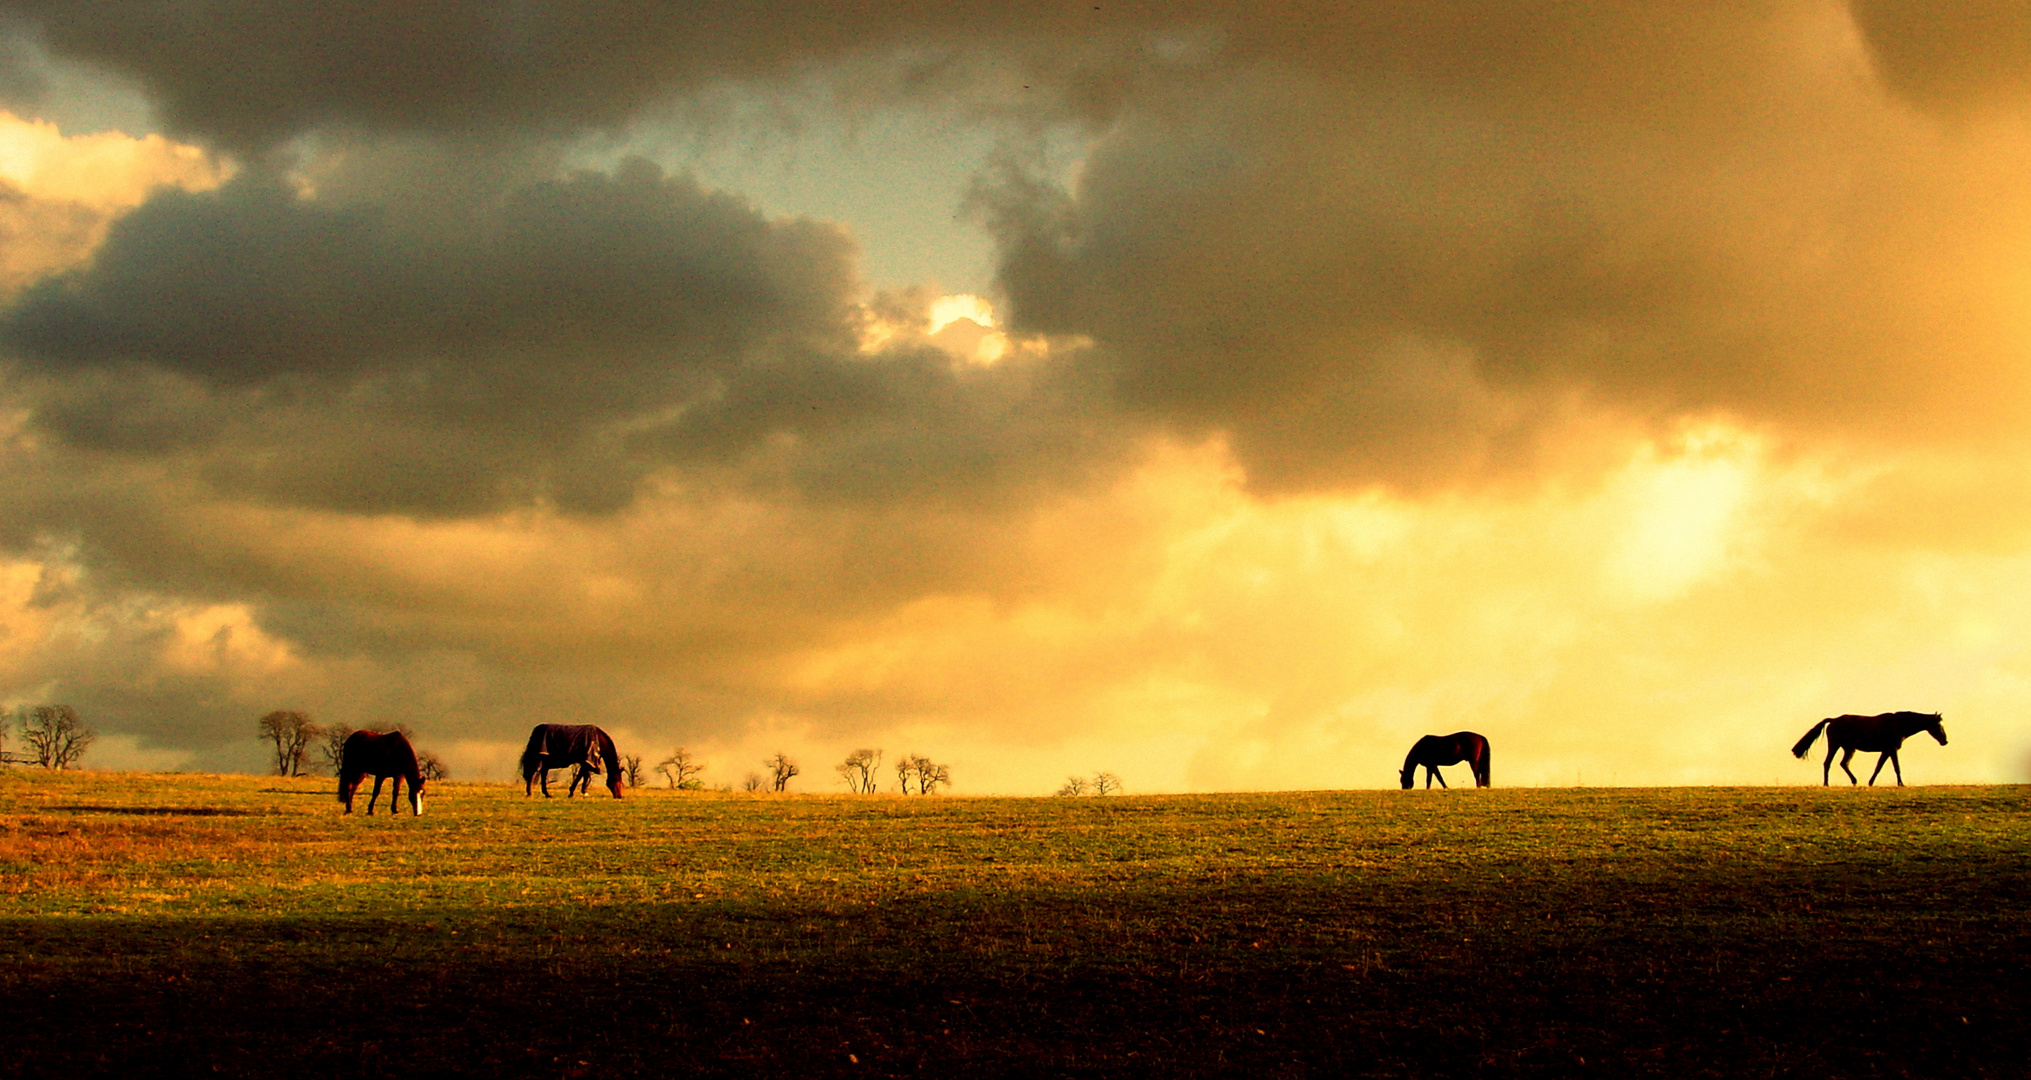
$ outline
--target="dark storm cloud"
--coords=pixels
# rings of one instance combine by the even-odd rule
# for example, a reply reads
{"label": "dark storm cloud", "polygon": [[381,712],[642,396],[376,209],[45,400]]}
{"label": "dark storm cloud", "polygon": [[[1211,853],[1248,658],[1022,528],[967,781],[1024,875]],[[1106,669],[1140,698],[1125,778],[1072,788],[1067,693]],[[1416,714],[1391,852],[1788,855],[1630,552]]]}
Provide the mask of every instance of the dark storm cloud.
{"label": "dark storm cloud", "polygon": [[96,0],[13,0],[5,6],[55,51],[138,79],[173,129],[247,150],[327,125],[464,132],[613,124],[660,97],[711,82],[801,73],[853,54],[880,56],[886,74],[861,73],[857,90],[940,95],[984,79],[1091,118],[1108,115],[1150,82],[1208,63],[1274,62],[1380,83],[1409,78],[1561,98],[1569,106],[1673,98],[1608,90],[1684,76],[1683,51],[1692,45],[1724,83],[1740,50],[1726,48],[1757,3],[1709,5],[1694,13],[1636,5],[1467,0],[1410,5],[1381,0],[1260,5],[1217,0],[1153,3],[979,5],[961,0],[898,0],[845,7],[817,0],[793,0],[716,6],[644,0],[478,0],[143,4]]}
{"label": "dark storm cloud", "polygon": [[1929,3],[1922,0],[1855,0],[1852,8],[1887,83],[1924,105],[1958,111],[1973,107],[2023,101],[2031,95],[2031,6],[2010,0],[1966,0],[1949,4]]}
{"label": "dark storm cloud", "polygon": [[330,206],[299,198],[272,175],[252,174],[211,193],[166,192],[118,222],[90,267],[41,283],[23,295],[6,324],[9,342],[50,364],[83,368],[139,361],[221,387],[291,376],[346,376],[429,361],[465,363],[506,351],[533,358],[593,345],[624,364],[694,370],[730,367],[765,340],[836,333],[852,282],[846,238],[823,225],[767,222],[745,204],[636,162],[611,175],[587,173],[508,191],[488,205],[449,221],[400,221],[377,205]]}
{"label": "dark storm cloud", "polygon": [[[346,510],[470,514],[542,498],[576,510],[609,510],[628,502],[642,476],[671,463],[731,466],[770,437],[795,438],[810,460],[790,463],[787,479],[845,493],[955,484],[969,454],[998,455],[979,409],[1008,411],[1010,395],[1032,394],[1022,376],[964,378],[943,354],[922,345],[871,358],[856,354],[857,292],[848,240],[825,224],[767,220],[746,204],[633,161],[617,170],[513,186],[455,210],[302,200],[274,175],[248,174],[213,193],[166,192],[119,221],[91,264],[27,289],[0,323],[8,344],[43,385],[37,424],[78,449],[185,460],[225,491]],[[863,469],[836,461],[842,446],[866,446],[876,461]],[[883,458],[917,461],[915,478]],[[915,450],[881,445],[927,439]]]}
{"label": "dark storm cloud", "polygon": [[[1547,17],[1530,33],[1491,35],[1515,9],[1483,4],[1480,22],[1406,15],[1397,39],[1407,50],[1372,67],[1302,66],[1333,44],[1291,49],[1291,65],[1239,65],[1206,73],[1189,91],[1158,90],[1122,114],[1069,190],[1019,176],[988,183],[981,198],[1003,250],[1002,279],[1015,327],[1091,335],[1127,407],[1188,431],[1225,433],[1258,486],[1289,490],[1381,482],[1421,489],[1535,466],[1530,451],[1579,399],[1644,418],[1720,414],[1806,436],[1903,440],[1985,438],[2021,423],[2026,406],[2011,272],[2031,228],[2015,179],[2031,147],[2010,132],[1945,135],[1883,96],[1846,42],[1851,32],[1838,7],[1749,5],[1688,20],[1606,5],[1596,26]],[[1353,34],[1342,56],[1368,56],[1371,41]]]}
{"label": "dark storm cloud", "polygon": [[[13,5],[48,48],[139,79],[177,129],[247,149],[306,133],[389,132],[512,148],[593,125],[617,126],[706,83],[819,75],[853,106],[910,97],[965,100],[1041,122],[1081,117],[1098,138],[1074,186],[1009,174],[982,188],[1015,328],[1092,338],[1083,376],[1058,402],[1085,417],[1122,404],[1145,423],[1228,440],[1259,485],[1286,490],[1383,482],[1421,490],[1533,466],[1532,451],[1583,402],[1649,419],[1720,413],[1806,432],[1910,436],[1934,429],[1996,430],[2022,411],[2001,295],[1981,279],[2028,230],[2011,185],[2024,140],[1939,137],[1883,95],[1873,75],[1922,98],[1984,92],[2011,81],[2020,19],[1991,4],[1933,27],[1895,5],[1812,1],[1677,8],[1604,2],[1300,3],[1267,8],[1209,1],[1159,5],[812,4],[787,1],[716,10],[658,3]],[[402,223],[405,195],[304,204],[274,183],[247,179],[218,196],[165,197],[124,225],[90,274],[36,289],[12,319],[15,342],[49,365],[140,360],[228,395],[314,378],[347,380],[348,406],[379,397],[480,430],[480,417],[557,430],[545,455],[580,477],[615,467],[624,478],[575,501],[606,506],[675,446],[735,454],[775,429],[866,447],[858,419],[881,414],[886,431],[977,425],[891,420],[959,394],[948,371],[904,358],[876,370],[842,361],[847,256],[815,226],[764,222],[716,198],[626,176],[522,184],[485,214],[446,230]],[[1981,58],[1962,87],[1943,58],[1965,46]],[[516,435],[483,456],[518,461]],[[1079,396],[1105,379],[1111,403]]]}

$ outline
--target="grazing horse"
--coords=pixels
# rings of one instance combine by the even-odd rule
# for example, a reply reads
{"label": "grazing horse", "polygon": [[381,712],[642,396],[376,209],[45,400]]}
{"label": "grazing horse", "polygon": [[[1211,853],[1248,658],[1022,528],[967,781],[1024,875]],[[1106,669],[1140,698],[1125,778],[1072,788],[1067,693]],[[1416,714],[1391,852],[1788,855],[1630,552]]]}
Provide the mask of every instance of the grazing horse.
{"label": "grazing horse", "polygon": [[346,813],[351,813],[355,791],[365,776],[372,773],[376,782],[366,810],[366,815],[372,816],[384,782],[390,778],[394,781],[390,794],[390,813],[397,813],[404,780],[410,784],[409,801],[414,815],[422,815],[424,779],[421,775],[416,754],[409,740],[399,732],[380,733],[369,731],[357,731],[348,737],[342,747],[339,774],[338,800],[344,804]]}
{"label": "grazing horse", "polygon": [[553,769],[577,767],[568,788],[568,797],[574,797],[582,787],[589,795],[591,774],[604,765],[607,786],[615,798],[623,797],[623,776],[615,744],[609,735],[597,726],[540,724],[533,729],[521,760],[521,766],[525,779],[525,796],[530,794],[537,778],[541,777],[543,794],[548,798],[548,772]]}
{"label": "grazing horse", "polygon": [[1941,714],[1902,711],[1868,716],[1850,714],[1824,719],[1808,730],[1792,749],[1795,758],[1804,758],[1823,728],[1827,734],[1828,751],[1823,767],[1823,786],[1830,784],[1830,772],[1836,752],[1843,751],[1839,765],[1854,784],[1860,783],[1848,765],[1858,751],[1877,752],[1881,755],[1868,783],[1873,786],[1885,762],[1891,764],[1899,786],[1903,786],[1898,751],[1906,739],[1920,732],[1929,733],[1941,745],[1947,745]]}
{"label": "grazing horse", "polygon": [[1422,765],[1426,770],[1426,789],[1435,778],[1442,788],[1448,787],[1437,767],[1465,762],[1469,763],[1478,787],[1492,786],[1490,745],[1487,740],[1477,733],[1464,731],[1446,735],[1427,735],[1418,740],[1408,754],[1400,774],[1402,789],[1413,788],[1416,769]]}

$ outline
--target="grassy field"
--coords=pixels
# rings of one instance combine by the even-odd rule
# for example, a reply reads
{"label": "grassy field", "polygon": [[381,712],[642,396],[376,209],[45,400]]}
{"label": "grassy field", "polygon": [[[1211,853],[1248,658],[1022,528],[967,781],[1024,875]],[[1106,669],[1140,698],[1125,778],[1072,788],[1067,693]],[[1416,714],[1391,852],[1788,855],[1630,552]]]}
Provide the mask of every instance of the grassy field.
{"label": "grassy field", "polygon": [[328,780],[11,772],[0,772],[0,992],[14,1075],[179,1071],[236,1075],[903,1075],[1409,1075],[2022,1076],[2031,1035],[2031,821],[2025,788],[1453,790],[1058,799],[690,795],[648,790],[626,799],[529,800],[505,785],[435,787],[423,818],[339,817]]}

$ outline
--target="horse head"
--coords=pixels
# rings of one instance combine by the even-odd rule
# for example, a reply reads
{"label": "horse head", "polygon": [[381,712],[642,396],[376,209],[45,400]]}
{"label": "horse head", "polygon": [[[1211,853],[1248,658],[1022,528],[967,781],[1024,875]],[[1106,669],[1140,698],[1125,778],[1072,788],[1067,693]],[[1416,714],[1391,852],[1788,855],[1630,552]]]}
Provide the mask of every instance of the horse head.
{"label": "horse head", "polygon": [[619,770],[611,770],[606,784],[614,798],[622,798],[624,789],[624,782]]}
{"label": "horse head", "polygon": [[1947,738],[1943,729],[1943,718],[1941,713],[1930,714],[1931,718],[1929,723],[1922,729],[1931,735],[1942,746],[1947,745]]}
{"label": "horse head", "polygon": [[1400,775],[1401,785],[1402,789],[1408,790],[1412,788],[1414,784],[1414,775],[1416,771],[1416,764],[1407,764],[1401,771]]}

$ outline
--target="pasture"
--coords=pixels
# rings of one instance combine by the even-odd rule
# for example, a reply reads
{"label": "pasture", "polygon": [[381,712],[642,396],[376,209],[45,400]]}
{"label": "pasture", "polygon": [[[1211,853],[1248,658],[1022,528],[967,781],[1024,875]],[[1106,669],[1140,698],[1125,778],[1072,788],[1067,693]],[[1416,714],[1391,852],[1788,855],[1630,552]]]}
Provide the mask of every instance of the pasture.
{"label": "pasture", "polygon": [[27,1076],[176,1071],[222,1075],[975,1075],[2018,1076],[2031,1035],[2031,820],[2024,788],[1471,789],[1055,799],[634,793],[628,798],[524,799],[519,785],[431,784],[426,817],[339,817],[331,780],[7,771],[0,778],[0,999],[6,1072]]}

